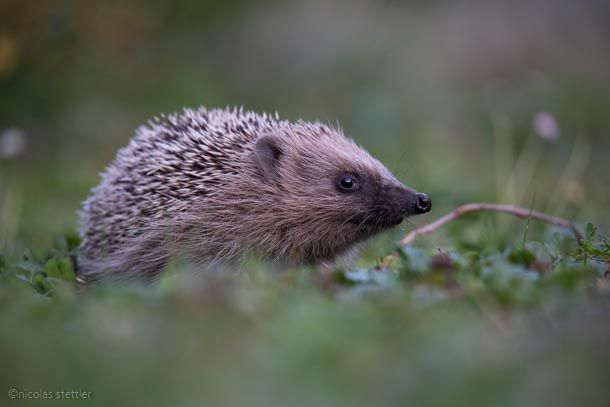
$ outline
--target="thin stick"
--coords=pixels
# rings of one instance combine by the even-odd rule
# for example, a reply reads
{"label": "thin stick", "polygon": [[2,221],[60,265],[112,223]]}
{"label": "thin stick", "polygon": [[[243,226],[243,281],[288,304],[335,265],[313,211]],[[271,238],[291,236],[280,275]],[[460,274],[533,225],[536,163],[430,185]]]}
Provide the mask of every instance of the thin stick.
{"label": "thin stick", "polygon": [[553,216],[526,208],[510,205],[482,203],[470,203],[457,207],[452,211],[433,222],[415,229],[406,235],[400,242],[403,245],[411,244],[417,236],[424,235],[431,233],[448,223],[468,213],[484,211],[498,212],[510,214],[522,218],[530,218],[542,221],[566,228],[570,229],[579,243],[584,237],[575,225],[571,222],[565,219]]}

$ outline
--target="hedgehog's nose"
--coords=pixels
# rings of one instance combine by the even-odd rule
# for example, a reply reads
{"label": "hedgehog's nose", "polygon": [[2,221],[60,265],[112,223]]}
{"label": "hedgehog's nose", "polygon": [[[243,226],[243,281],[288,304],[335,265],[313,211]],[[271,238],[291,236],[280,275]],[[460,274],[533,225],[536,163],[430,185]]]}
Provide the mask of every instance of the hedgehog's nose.
{"label": "hedgehog's nose", "polygon": [[423,193],[416,193],[415,197],[416,197],[415,203],[414,207],[417,214],[421,214],[429,212],[431,209],[431,200],[428,195],[427,195]]}

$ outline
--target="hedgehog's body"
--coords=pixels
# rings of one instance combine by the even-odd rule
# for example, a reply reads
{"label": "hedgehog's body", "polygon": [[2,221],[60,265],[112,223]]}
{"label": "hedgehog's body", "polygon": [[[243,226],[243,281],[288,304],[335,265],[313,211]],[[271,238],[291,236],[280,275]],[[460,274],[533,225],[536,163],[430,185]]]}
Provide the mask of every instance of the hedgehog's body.
{"label": "hedgehog's body", "polygon": [[85,204],[81,218],[82,243],[79,258],[80,273],[89,278],[107,272],[118,276],[155,275],[174,257],[185,258],[199,265],[236,264],[250,252],[271,260],[294,264],[330,261],[350,250],[355,244],[384,229],[400,222],[404,216],[429,211],[429,199],[401,185],[382,164],[337,131],[319,123],[290,123],[270,116],[240,111],[200,109],[163,118],[139,129],[129,145],[120,151]]}

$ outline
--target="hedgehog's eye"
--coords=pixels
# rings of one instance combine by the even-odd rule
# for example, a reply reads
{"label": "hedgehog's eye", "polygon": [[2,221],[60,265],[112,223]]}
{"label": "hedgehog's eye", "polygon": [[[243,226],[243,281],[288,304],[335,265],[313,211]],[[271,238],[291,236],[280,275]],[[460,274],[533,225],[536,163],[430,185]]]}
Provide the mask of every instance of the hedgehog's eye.
{"label": "hedgehog's eye", "polygon": [[350,175],[343,175],[338,178],[337,182],[337,186],[340,192],[353,192],[359,189],[359,183],[356,179],[356,178]]}

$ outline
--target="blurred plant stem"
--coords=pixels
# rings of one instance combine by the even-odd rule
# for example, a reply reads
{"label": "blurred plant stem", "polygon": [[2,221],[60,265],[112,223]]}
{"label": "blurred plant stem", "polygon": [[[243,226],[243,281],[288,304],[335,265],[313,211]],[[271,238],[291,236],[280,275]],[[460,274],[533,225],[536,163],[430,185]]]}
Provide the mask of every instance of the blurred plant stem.
{"label": "blurred plant stem", "polygon": [[571,153],[564,170],[561,174],[552,193],[549,195],[549,199],[547,203],[547,211],[561,215],[566,211],[567,207],[571,200],[578,204],[579,199],[584,197],[571,196],[568,189],[571,184],[582,186],[582,181],[591,153],[591,143],[585,136],[578,136],[575,140]]}
{"label": "blurred plant stem", "polygon": [[23,201],[21,193],[7,180],[0,180],[0,253],[7,255],[12,254],[15,247],[15,243],[20,219],[20,215]]}
{"label": "blurred plant stem", "polygon": [[494,167],[496,190],[497,198],[499,202],[515,202],[514,168],[513,145],[513,136],[508,117],[503,114],[496,114],[493,120],[494,152]]}
{"label": "blurred plant stem", "polygon": [[[494,165],[497,201],[501,203],[525,206],[531,203],[533,196],[537,194],[542,185],[553,185],[545,191],[544,195],[538,194],[538,206],[543,208],[545,212],[559,216],[564,216],[570,203],[578,204],[584,198],[570,189],[574,189],[582,195],[582,181],[591,153],[591,144],[584,136],[577,137],[566,164],[559,176],[555,176],[558,172],[554,173],[546,179],[541,179],[540,166],[546,162],[561,159],[561,157],[553,156],[552,145],[555,141],[543,140],[532,131],[527,134],[524,145],[515,157],[514,150],[516,141],[512,127],[506,115],[496,114],[493,119],[494,153]],[[508,226],[509,219],[498,220],[498,227],[502,230]]]}
{"label": "blurred plant stem", "polygon": [[[496,193],[496,198],[498,203],[519,204],[515,184],[517,180],[515,176],[514,137],[509,117],[505,113],[496,112],[492,118],[494,143],[494,166]],[[510,224],[510,220],[500,218],[494,220],[495,227],[489,228],[495,236],[491,236],[494,241],[508,229]]]}

